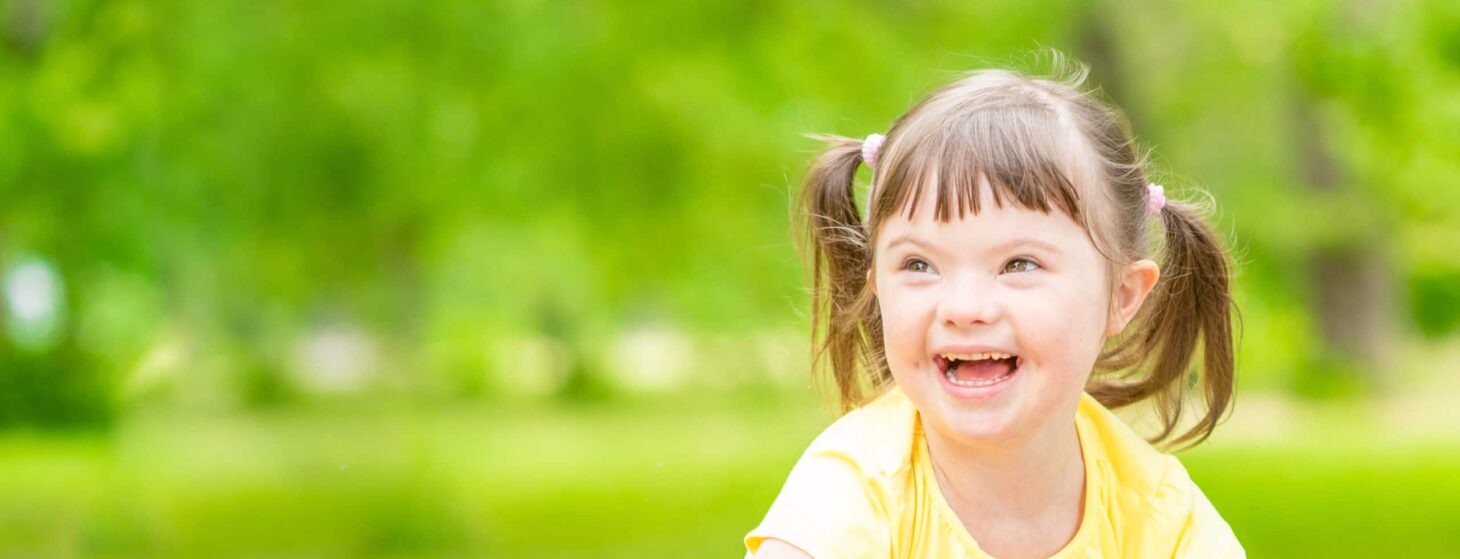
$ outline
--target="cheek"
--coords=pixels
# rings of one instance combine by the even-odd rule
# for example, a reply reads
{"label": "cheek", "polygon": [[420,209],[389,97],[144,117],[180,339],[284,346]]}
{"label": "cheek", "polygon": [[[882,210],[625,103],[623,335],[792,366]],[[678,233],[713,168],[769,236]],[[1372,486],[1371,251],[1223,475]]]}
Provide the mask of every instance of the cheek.
{"label": "cheek", "polygon": [[1067,328],[1071,330],[1071,342],[1081,344],[1081,346],[1097,347],[1103,338],[1103,334],[1108,318],[1107,300],[1097,287],[1087,286],[1085,290],[1070,290],[1070,293],[1079,293],[1079,298],[1065,303],[1075,311],[1068,314],[1069,324]]}
{"label": "cheek", "polygon": [[[1099,351],[1104,324],[1104,309],[1101,301],[1090,298],[1094,295],[1090,290],[1075,288],[1048,292],[1044,296],[1023,301],[1025,312],[1020,313],[1022,319],[1018,329],[1027,334],[1036,333],[1035,338],[1026,340],[1030,346],[1039,348],[1046,363],[1064,369],[1087,371]],[[1069,296],[1052,296],[1051,293],[1063,293]]]}
{"label": "cheek", "polygon": [[921,355],[924,339],[928,325],[926,304],[910,293],[893,288],[883,290],[878,303],[881,312],[884,342],[890,359],[906,359],[910,356]]}
{"label": "cheek", "polygon": [[[1084,309],[1071,308],[1079,302],[1046,293],[1044,297],[1032,298],[1023,303],[1023,312],[1019,313],[1023,319],[1022,329],[1028,332],[1044,332],[1043,337],[1067,338],[1071,331],[1084,327]],[[1070,340],[1062,340],[1062,345]]]}

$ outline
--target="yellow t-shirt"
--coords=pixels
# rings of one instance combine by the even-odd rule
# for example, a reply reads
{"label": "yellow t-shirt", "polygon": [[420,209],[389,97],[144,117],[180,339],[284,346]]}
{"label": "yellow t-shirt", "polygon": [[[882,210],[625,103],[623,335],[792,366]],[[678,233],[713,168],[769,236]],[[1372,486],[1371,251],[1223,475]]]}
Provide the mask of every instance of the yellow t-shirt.
{"label": "yellow t-shirt", "polygon": [[[761,523],[744,538],[749,558],[766,538],[779,538],[818,559],[869,557],[888,558],[988,558],[947,503],[935,479],[917,410],[896,385],[884,395],[839,419],[818,436],[794,466],[786,482]],[[1159,452],[1089,394],[1082,394],[1075,421],[1086,471],[1085,506],[1077,533],[1053,558],[1245,557],[1245,552],[1231,530],[1175,457]]]}

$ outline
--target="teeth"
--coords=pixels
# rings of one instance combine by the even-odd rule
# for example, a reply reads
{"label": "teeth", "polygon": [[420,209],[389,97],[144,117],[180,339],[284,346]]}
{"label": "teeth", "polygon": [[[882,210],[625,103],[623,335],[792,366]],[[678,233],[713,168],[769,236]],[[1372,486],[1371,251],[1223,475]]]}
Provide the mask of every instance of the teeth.
{"label": "teeth", "polygon": [[[963,380],[958,378],[951,367],[943,372],[945,376],[951,383],[959,386],[974,387],[990,386],[1004,381],[1013,376],[1017,368],[1018,362],[1015,367],[1011,369],[1009,373],[992,379],[974,380]],[[947,353],[939,354],[945,359],[961,361],[974,361],[988,359],[1007,359],[1015,356],[1011,354],[996,352],[984,352],[971,354],[957,353]]]}
{"label": "teeth", "polygon": [[1006,380],[1014,375],[1013,369],[1008,373],[995,378],[983,380],[964,380],[957,378],[951,369],[945,372],[945,377],[951,382],[956,385],[970,387],[978,387],[994,385]]}
{"label": "teeth", "polygon": [[1014,356],[1012,354],[993,352],[986,352],[982,353],[974,353],[970,354],[958,353],[944,353],[940,355],[946,359],[964,361],[971,361],[987,359],[1006,359]]}

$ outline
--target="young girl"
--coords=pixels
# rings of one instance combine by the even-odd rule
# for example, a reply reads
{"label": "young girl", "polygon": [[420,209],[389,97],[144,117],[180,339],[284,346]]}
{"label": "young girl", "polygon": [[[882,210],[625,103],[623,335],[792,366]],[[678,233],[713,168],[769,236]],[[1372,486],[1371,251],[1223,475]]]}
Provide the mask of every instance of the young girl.
{"label": "young girl", "polygon": [[[1006,70],[979,70],[931,94],[896,121],[884,137],[874,134],[862,142],[836,136],[809,171],[803,200],[811,248],[815,361],[832,372],[846,414],[817,437],[796,464],[762,522],[743,540],[751,557],[946,557],[1245,557],[1245,552],[1229,527],[1175,457],[1162,453],[1109,410],[1149,400],[1161,427],[1152,442],[1197,444],[1209,436],[1232,398],[1233,354],[1228,256],[1197,206],[1165,198],[1162,188],[1149,182],[1146,156],[1138,152],[1122,113],[1081,88],[1088,70],[1081,64],[1065,80],[1037,79]],[[854,202],[854,174],[861,163],[873,172],[865,223]],[[1194,422],[1180,422],[1195,393],[1202,401]],[[1190,366],[1200,342],[1200,373]],[[1147,248],[1157,234],[1162,247]]]}

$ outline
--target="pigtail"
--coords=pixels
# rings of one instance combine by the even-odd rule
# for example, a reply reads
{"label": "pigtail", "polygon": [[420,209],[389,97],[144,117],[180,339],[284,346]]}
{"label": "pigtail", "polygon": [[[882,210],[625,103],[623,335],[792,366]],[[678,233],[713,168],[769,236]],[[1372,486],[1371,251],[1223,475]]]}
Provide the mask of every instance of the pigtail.
{"label": "pigtail", "polygon": [[816,373],[826,368],[836,387],[841,409],[846,411],[862,403],[872,388],[886,382],[891,377],[882,366],[874,374],[862,375],[859,371],[872,369],[872,355],[880,354],[882,341],[879,313],[868,284],[872,255],[868,234],[856,207],[854,189],[855,172],[862,161],[861,142],[850,138],[826,135],[811,135],[829,145],[807,172],[797,214],[806,218],[805,231],[796,237],[803,239],[802,254],[806,256],[811,279],[811,320],[812,366],[814,378],[829,376]]}
{"label": "pigtail", "polygon": [[[1089,388],[1090,393],[1105,406],[1115,408],[1152,398],[1162,429],[1151,442],[1166,440],[1169,446],[1196,445],[1208,438],[1231,402],[1234,386],[1234,346],[1231,314],[1236,310],[1230,292],[1232,265],[1215,231],[1205,221],[1201,207],[1173,200],[1159,212],[1165,229],[1165,261],[1160,264],[1162,275],[1143,308],[1138,331],[1115,351],[1108,363],[1114,366],[1149,364],[1147,375],[1135,381],[1101,383]],[[1193,427],[1172,438],[1181,421],[1186,395],[1196,387],[1205,401],[1205,412]],[[1198,373],[1189,367],[1200,342],[1203,363]]]}

